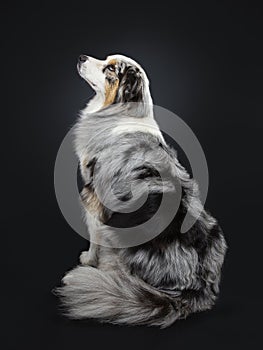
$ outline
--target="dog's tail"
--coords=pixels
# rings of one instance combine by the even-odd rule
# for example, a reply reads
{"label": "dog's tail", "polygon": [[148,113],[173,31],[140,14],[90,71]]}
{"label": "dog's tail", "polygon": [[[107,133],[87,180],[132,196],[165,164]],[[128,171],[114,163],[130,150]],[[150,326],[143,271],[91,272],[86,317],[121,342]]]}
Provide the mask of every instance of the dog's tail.
{"label": "dog's tail", "polygon": [[129,275],[123,271],[104,271],[88,266],[79,266],[67,274],[63,280],[64,285],[56,290],[57,294],[61,297],[63,305],[67,316],[74,319],[87,319],[85,318],[97,319],[103,322],[108,322],[117,324],[138,325],[158,326],[164,328],[172,324],[180,315],[175,309],[170,297],[153,288],[138,278]]}

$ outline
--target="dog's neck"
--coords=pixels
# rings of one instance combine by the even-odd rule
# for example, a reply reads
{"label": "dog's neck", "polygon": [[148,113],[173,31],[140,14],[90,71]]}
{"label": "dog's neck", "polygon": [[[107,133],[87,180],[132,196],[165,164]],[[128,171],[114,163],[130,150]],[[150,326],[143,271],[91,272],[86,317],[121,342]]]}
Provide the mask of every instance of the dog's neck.
{"label": "dog's neck", "polygon": [[89,101],[87,105],[82,112],[83,115],[90,114],[90,113],[94,113],[102,109],[104,104],[105,98],[104,94],[100,93],[96,93],[94,97]]}
{"label": "dog's neck", "polygon": [[[153,110],[153,103],[150,94],[147,94],[145,100],[140,103],[127,103],[122,105],[122,109],[126,110],[131,116],[140,118],[143,117],[154,117]],[[104,94],[100,93],[96,93],[96,95],[88,102],[87,106],[83,109],[81,113],[81,117],[84,118],[88,116],[90,114],[97,113],[101,111],[105,108],[109,109],[111,106],[114,110],[117,105],[115,104],[105,107],[105,98]]]}

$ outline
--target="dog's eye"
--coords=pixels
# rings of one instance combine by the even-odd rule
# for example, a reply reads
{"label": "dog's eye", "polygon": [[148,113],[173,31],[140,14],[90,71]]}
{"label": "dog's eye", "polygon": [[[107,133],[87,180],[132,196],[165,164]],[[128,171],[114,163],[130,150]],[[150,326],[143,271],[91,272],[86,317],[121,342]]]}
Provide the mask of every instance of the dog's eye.
{"label": "dog's eye", "polygon": [[108,65],[106,68],[111,71],[113,71],[111,72],[115,71],[115,66],[113,65]]}

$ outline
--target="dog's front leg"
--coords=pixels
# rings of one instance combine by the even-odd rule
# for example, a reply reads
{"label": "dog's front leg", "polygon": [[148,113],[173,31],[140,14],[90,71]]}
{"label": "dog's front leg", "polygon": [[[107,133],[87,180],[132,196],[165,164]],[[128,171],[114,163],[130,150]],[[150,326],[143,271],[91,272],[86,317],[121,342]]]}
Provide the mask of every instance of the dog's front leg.
{"label": "dog's front leg", "polygon": [[80,256],[80,263],[83,265],[87,265],[91,266],[96,267],[98,266],[99,256],[99,248],[100,246],[96,244],[91,242],[90,245],[89,250],[87,251],[83,251]]}
{"label": "dog's front leg", "polygon": [[100,221],[96,218],[94,214],[90,212],[86,209],[86,213],[85,214],[86,218],[86,222],[88,229],[89,234],[90,246],[88,251],[83,251],[80,256],[80,263],[83,265],[87,265],[95,267],[97,267],[99,263],[99,255],[100,251],[99,238],[98,232],[101,225]]}
{"label": "dog's front leg", "polygon": [[90,246],[88,251],[83,251],[80,256],[80,263],[83,265],[89,265],[94,267],[98,267],[99,257],[99,250],[98,238],[96,233],[99,229],[101,225],[102,210],[102,206],[94,190],[91,181],[89,184],[85,185],[81,193],[82,204],[83,204],[85,211],[85,219],[88,229],[90,237]]}
{"label": "dog's front leg", "polygon": [[[106,214],[105,213],[104,207],[97,195],[94,185],[93,177],[94,169],[96,163],[96,159],[94,157],[86,166],[84,163],[85,168],[89,168],[90,173],[89,176],[89,180],[83,188],[81,194],[81,199],[83,207],[85,211],[85,219],[88,230],[90,237],[90,247],[88,251],[83,251],[80,256],[80,263],[83,265],[89,265],[95,267],[97,267],[99,263],[100,247],[100,232],[104,222]],[[82,169],[84,175],[84,170]]]}

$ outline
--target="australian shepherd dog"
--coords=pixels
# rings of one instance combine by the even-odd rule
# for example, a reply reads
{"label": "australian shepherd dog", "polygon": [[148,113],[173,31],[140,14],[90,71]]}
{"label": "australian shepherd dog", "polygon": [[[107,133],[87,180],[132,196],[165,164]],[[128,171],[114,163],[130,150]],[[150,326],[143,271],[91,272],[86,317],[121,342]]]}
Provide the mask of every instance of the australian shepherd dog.
{"label": "australian shepherd dog", "polygon": [[[149,87],[149,82],[145,72],[140,65],[130,58],[120,55],[113,55],[104,60],[100,60],[81,54],[77,64],[79,75],[95,90],[95,95],[81,113],[75,127],[75,150],[78,157],[83,184],[83,188],[80,195],[85,221],[90,237],[89,250],[81,253],[80,264],[64,276],[61,287],[57,289],[68,317],[75,319],[95,319],[116,324],[157,326],[164,328],[192,313],[209,309],[213,306],[218,295],[221,271],[226,249],[226,243],[222,232],[215,219],[202,208],[201,212],[195,209],[201,206],[196,182],[191,178],[179,162],[174,149],[167,144],[154,118],[153,105]],[[166,212],[158,213],[158,209],[164,196],[172,198],[179,203],[172,219],[166,226],[160,225],[165,219]],[[194,223],[188,231],[182,232],[181,227],[187,212],[194,218]],[[174,208],[171,200],[167,212]],[[145,224],[152,219],[151,229]],[[134,209],[134,202],[142,203]],[[179,197],[178,185],[181,189]],[[138,230],[133,233],[134,226]]]}

